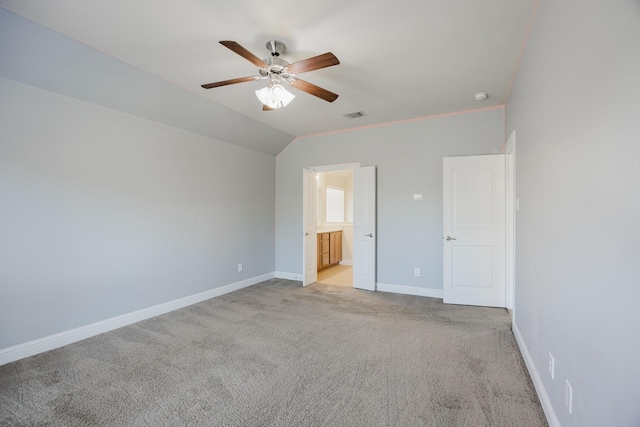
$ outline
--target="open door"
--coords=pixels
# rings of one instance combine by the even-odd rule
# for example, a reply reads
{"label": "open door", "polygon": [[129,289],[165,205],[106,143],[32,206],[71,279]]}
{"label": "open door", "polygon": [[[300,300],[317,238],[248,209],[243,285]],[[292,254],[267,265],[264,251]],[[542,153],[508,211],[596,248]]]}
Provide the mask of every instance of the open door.
{"label": "open door", "polygon": [[354,168],[354,201],[353,242],[354,246],[353,253],[354,262],[353,269],[353,279],[355,288],[373,291],[376,289],[376,171],[375,166]]}
{"label": "open door", "polygon": [[304,168],[303,173],[303,180],[304,184],[303,189],[303,249],[304,268],[303,281],[303,287],[317,282],[317,195],[316,172]]}
{"label": "open door", "polygon": [[444,158],[443,167],[444,269],[443,273],[444,303],[500,307],[505,307],[505,155],[496,155],[453,157]]}

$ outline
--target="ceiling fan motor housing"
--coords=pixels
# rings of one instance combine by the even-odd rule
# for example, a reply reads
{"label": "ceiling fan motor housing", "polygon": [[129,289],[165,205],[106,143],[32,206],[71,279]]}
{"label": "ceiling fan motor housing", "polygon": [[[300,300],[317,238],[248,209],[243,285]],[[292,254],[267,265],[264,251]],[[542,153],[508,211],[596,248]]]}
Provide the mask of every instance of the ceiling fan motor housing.
{"label": "ceiling fan motor housing", "polygon": [[267,77],[276,74],[280,76],[285,79],[288,79],[292,75],[284,69],[290,64],[286,61],[275,56],[264,59],[264,62],[270,67],[266,69],[260,67],[259,72],[262,77]]}
{"label": "ceiling fan motor housing", "polygon": [[276,40],[271,40],[267,42],[266,46],[270,51],[272,56],[276,57],[280,55],[281,53],[285,51],[286,47],[286,46],[283,42]]}

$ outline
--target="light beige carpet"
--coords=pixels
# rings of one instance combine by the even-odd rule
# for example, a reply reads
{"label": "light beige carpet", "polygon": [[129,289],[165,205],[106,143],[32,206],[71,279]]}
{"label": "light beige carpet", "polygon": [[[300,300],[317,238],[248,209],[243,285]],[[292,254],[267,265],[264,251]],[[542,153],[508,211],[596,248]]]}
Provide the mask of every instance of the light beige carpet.
{"label": "light beige carpet", "polygon": [[275,279],[36,356],[0,366],[0,425],[79,426],[448,426],[546,426],[544,416],[511,331],[507,313],[500,309],[443,305],[438,299],[361,291],[350,288],[317,284],[303,289],[298,282]]}

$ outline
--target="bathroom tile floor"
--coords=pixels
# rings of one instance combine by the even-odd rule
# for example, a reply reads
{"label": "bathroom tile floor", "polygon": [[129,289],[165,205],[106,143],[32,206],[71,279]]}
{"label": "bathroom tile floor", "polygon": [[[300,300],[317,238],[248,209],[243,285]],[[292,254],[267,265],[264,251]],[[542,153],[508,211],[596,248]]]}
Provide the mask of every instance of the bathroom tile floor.
{"label": "bathroom tile floor", "polygon": [[353,271],[352,266],[344,265],[337,265],[318,272],[318,282],[325,284],[338,286],[353,287]]}

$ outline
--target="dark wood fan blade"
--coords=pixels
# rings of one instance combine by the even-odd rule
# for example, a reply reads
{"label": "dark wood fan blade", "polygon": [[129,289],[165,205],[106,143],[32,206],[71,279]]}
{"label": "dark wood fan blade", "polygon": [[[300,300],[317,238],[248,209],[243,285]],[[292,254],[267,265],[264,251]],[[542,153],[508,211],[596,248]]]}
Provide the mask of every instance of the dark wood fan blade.
{"label": "dark wood fan blade", "polygon": [[271,108],[266,105],[263,104],[262,111],[272,111],[276,109],[272,108]]}
{"label": "dark wood fan blade", "polygon": [[294,63],[286,67],[290,73],[294,74],[298,74],[331,66],[340,64],[339,60],[331,52],[327,52],[327,53],[310,58],[300,61]]}
{"label": "dark wood fan blade", "polygon": [[254,81],[260,78],[261,77],[252,76],[250,77],[245,77],[233,79],[222,81],[206,84],[201,85],[202,88],[207,89],[228,85],[240,83]]}
{"label": "dark wood fan blade", "polygon": [[303,80],[296,79],[290,84],[295,88],[303,91],[320,98],[326,101],[331,102],[335,101],[338,97],[338,95],[320,87],[312,84]]}
{"label": "dark wood fan blade", "polygon": [[268,68],[268,65],[261,59],[256,56],[236,42],[234,41],[220,41],[219,43],[246,59],[255,65],[260,68]]}

